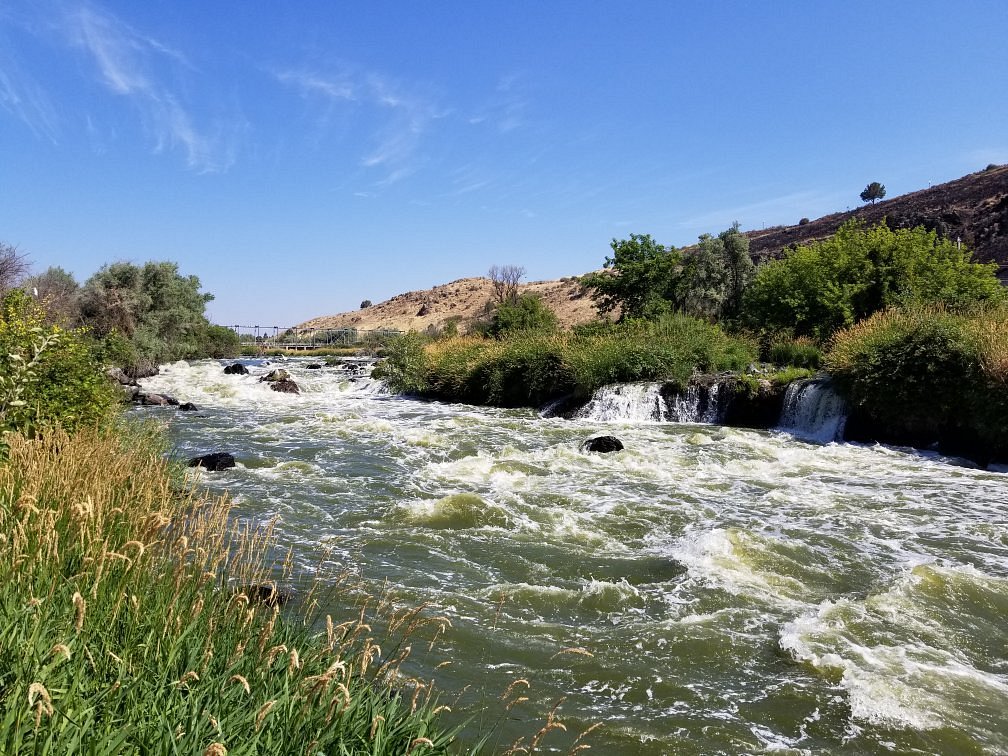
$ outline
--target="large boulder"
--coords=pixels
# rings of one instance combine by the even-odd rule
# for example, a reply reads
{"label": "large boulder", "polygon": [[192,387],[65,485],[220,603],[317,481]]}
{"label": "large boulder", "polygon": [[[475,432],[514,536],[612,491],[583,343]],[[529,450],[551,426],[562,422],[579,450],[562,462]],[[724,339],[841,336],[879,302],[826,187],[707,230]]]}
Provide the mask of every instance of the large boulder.
{"label": "large boulder", "polygon": [[285,393],[299,394],[299,387],[294,381],[288,378],[287,378],[271,382],[270,388],[274,391]]}
{"label": "large boulder", "polygon": [[624,445],[616,436],[607,435],[590,438],[584,441],[581,446],[582,451],[601,453],[609,453],[619,451],[624,449]]}
{"label": "large boulder", "polygon": [[136,380],[127,375],[122,369],[113,367],[108,369],[107,374],[112,381],[123,386],[136,386],[137,384]]}
{"label": "large boulder", "polygon": [[[135,397],[136,401],[145,406],[170,406],[174,403],[171,398],[164,395],[150,393],[152,394],[138,393]],[[174,404],[179,404],[176,400]]]}
{"label": "large boulder", "polygon": [[281,368],[278,368],[271,371],[262,377],[260,378],[260,382],[274,382],[289,381],[291,380],[290,375],[287,371]]}
{"label": "large boulder", "polygon": [[134,381],[140,379],[156,376],[160,373],[160,369],[158,365],[149,361],[143,361],[136,364],[125,367],[123,371],[126,376]]}
{"label": "large boulder", "polygon": [[224,452],[213,452],[190,459],[188,462],[188,467],[202,467],[210,471],[219,471],[235,467],[235,459],[232,454]]}
{"label": "large boulder", "polygon": [[224,367],[224,374],[247,375],[249,372],[246,366],[241,363],[237,362]]}

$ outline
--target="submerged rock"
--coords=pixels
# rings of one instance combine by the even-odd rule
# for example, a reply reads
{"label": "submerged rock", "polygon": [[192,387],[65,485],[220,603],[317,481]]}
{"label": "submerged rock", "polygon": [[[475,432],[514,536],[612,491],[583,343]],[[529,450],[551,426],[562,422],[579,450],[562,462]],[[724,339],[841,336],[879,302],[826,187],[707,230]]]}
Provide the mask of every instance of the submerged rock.
{"label": "submerged rock", "polygon": [[209,471],[220,471],[226,469],[235,467],[235,459],[232,454],[225,452],[216,452],[203,455],[191,459],[187,462],[189,467],[203,467]]}
{"label": "submerged rock", "polygon": [[285,378],[271,382],[270,388],[274,391],[285,393],[300,394],[298,384],[289,378]]}
{"label": "submerged rock", "polygon": [[197,411],[198,407],[194,404],[190,402],[186,402],[179,405],[179,410],[188,412],[189,411]]}
{"label": "submerged rock", "polygon": [[236,593],[245,595],[252,602],[258,602],[270,607],[282,607],[291,600],[292,594],[285,591],[279,590],[275,584],[268,584],[266,585],[252,585],[246,586],[237,591]]}
{"label": "submerged rock", "polygon": [[225,367],[223,371],[226,374],[247,375],[249,372],[246,366],[241,363],[237,362]]}
{"label": "submerged rock", "polygon": [[311,370],[318,370],[322,369],[323,366],[319,363],[313,363],[306,365],[306,369]]}
{"label": "submerged rock", "polygon": [[581,450],[586,452],[609,453],[619,451],[624,449],[623,443],[614,436],[606,435],[589,438],[581,444]]}

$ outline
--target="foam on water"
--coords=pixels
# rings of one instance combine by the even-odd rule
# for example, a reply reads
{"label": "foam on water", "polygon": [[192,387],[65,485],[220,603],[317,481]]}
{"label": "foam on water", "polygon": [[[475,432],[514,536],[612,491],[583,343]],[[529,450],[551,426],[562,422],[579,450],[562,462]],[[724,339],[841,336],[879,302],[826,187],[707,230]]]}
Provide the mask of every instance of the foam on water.
{"label": "foam on water", "polygon": [[[199,414],[154,407],[136,410],[164,419],[181,456],[225,448],[236,455],[238,467],[221,473],[191,472],[202,484],[237,496],[239,515],[257,523],[281,515],[275,529],[282,545],[295,545],[297,564],[313,565],[317,544],[338,537],[342,555],[379,581],[387,577],[405,601],[429,601],[441,606],[455,624],[452,654],[458,669],[485,670],[501,689],[516,676],[535,675],[545,697],[570,696],[564,710],[579,719],[616,722],[597,751],[656,753],[772,750],[790,747],[811,752],[952,749],[940,728],[953,727],[975,751],[1008,748],[1008,727],[998,716],[1008,705],[1004,674],[1008,673],[1008,475],[950,465],[942,457],[884,447],[796,442],[785,434],[654,422],[650,407],[660,408],[657,384],[643,385],[616,397],[646,422],[542,420],[536,413],[411,401],[374,393],[375,381],[350,383],[340,370],[307,371],[301,359],[283,364],[305,391],[299,396],[278,394],[256,379],[269,368],[253,363],[251,376],[224,376],[221,362],[170,365],[144,386],[199,405]],[[597,433],[616,433],[627,447],[617,455],[582,453],[581,441]],[[563,647],[583,647],[595,654],[561,670],[553,655]],[[787,664],[771,651],[779,646],[796,661]],[[780,704],[765,701],[773,690],[782,690]]]}

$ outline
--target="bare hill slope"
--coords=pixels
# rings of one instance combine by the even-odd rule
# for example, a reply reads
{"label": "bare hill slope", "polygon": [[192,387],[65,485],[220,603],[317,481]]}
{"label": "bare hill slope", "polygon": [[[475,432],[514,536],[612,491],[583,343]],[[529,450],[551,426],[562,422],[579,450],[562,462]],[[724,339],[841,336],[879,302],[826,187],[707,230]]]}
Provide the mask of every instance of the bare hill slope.
{"label": "bare hill slope", "polygon": [[[1008,165],[997,166],[945,183],[846,212],[832,214],[806,223],[747,232],[754,258],[780,255],[786,248],[828,237],[850,218],[858,218],[871,225],[884,221],[892,228],[923,226],[951,239],[958,238],[973,251],[977,260],[999,263],[1002,280],[1008,282]],[[442,327],[450,321],[456,321],[461,331],[467,330],[468,324],[484,315],[487,304],[493,300],[493,290],[489,278],[474,277],[461,279],[425,290],[407,292],[365,309],[312,319],[298,326],[302,328],[335,328],[423,330]],[[520,285],[520,292],[539,294],[565,327],[594,320],[597,314],[593,301],[581,290],[576,277]]]}

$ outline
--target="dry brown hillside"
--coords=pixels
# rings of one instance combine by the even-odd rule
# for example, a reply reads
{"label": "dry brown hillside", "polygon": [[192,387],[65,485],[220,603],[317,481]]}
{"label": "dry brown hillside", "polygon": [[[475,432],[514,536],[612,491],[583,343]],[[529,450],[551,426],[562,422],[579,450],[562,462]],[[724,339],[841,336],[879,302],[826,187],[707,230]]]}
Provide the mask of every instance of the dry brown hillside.
{"label": "dry brown hillside", "polygon": [[[945,183],[842,213],[836,213],[800,224],[746,232],[750,239],[750,252],[756,259],[781,255],[786,248],[824,238],[832,234],[848,219],[857,218],[869,225],[884,221],[892,228],[923,226],[951,239],[958,238],[973,251],[977,260],[998,262],[1003,280],[1008,284],[1008,170],[1007,166],[989,166],[986,170]],[[486,305],[494,299],[491,281],[487,278],[464,278],[426,290],[408,292],[366,309],[316,318],[301,324],[300,328],[337,328],[423,330],[442,327],[454,319],[463,333],[472,321],[484,317]],[[566,327],[593,320],[598,316],[592,299],[581,290],[576,277],[520,285],[520,293],[538,293]]]}
{"label": "dry brown hillside", "polygon": [[[300,325],[299,328],[325,328],[390,329],[424,331],[430,328],[441,328],[449,321],[456,321],[460,330],[464,332],[471,322],[485,316],[487,304],[493,301],[493,288],[489,278],[475,277],[461,279],[425,290],[407,292],[360,310],[315,318]],[[521,284],[518,292],[538,294],[547,306],[557,315],[561,325],[568,328],[573,325],[594,320],[598,317],[593,301],[582,292],[576,277]]]}

